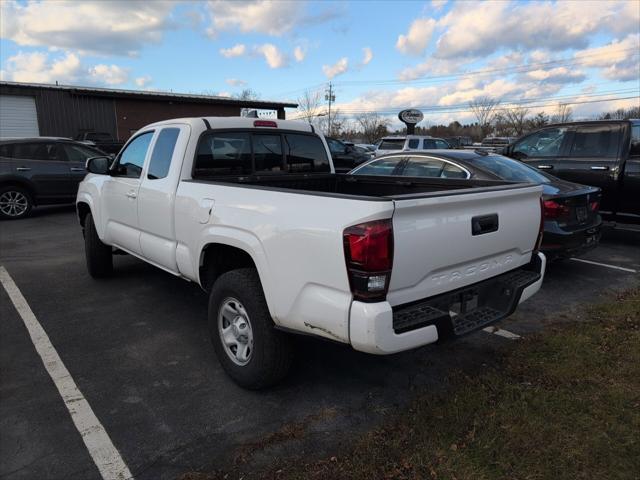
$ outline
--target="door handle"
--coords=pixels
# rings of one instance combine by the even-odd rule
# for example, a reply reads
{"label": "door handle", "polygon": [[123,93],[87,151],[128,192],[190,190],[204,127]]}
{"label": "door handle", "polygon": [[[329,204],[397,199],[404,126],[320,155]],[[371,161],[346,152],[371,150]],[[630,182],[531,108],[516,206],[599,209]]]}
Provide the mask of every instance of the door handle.
{"label": "door handle", "polygon": [[604,171],[609,170],[609,166],[591,166],[590,168],[591,170]]}
{"label": "door handle", "polygon": [[553,169],[553,165],[538,165],[537,168],[540,169],[545,170],[549,170]]}
{"label": "door handle", "polygon": [[75,172],[86,172],[86,169],[84,168],[76,167],[72,167],[71,166],[70,171]]}
{"label": "door handle", "polygon": [[126,195],[128,198],[135,199],[137,198],[137,195],[135,191],[130,191],[126,193]]}
{"label": "door handle", "polygon": [[17,166],[16,171],[31,171],[31,168],[25,167],[18,167]]}

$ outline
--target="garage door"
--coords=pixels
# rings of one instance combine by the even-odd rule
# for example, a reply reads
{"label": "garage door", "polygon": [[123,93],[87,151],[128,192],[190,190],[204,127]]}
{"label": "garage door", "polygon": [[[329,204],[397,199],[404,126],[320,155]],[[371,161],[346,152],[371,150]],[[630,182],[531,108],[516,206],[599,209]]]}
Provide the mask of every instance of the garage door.
{"label": "garage door", "polygon": [[36,107],[34,98],[27,96],[0,95],[0,138],[9,137],[30,137],[39,136],[39,132]]}

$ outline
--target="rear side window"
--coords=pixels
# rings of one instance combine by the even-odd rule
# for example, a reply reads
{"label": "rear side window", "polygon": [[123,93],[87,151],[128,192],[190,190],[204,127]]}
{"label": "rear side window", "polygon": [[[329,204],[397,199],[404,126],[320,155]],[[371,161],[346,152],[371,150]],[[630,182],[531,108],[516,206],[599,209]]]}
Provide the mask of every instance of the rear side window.
{"label": "rear side window", "polygon": [[248,175],[252,173],[251,149],[251,138],[248,133],[234,132],[221,132],[203,136],[198,148],[195,165],[195,173],[211,175]]}
{"label": "rear side window", "polygon": [[619,147],[621,130],[621,126],[599,125],[587,126],[577,128],[575,132],[572,146],[569,155],[572,157],[603,157],[614,158],[617,156]]}
{"label": "rear side window", "polygon": [[440,177],[443,171],[445,164],[443,161],[434,159],[418,157],[411,157],[408,162],[403,172],[403,176],[420,177]]}
{"label": "rear side window", "polygon": [[261,173],[278,172],[283,170],[283,159],[281,139],[280,135],[257,134],[253,136],[253,148],[255,173]]}
{"label": "rear side window", "polygon": [[294,134],[284,134],[285,154],[289,172],[330,172],[330,166],[325,147],[319,137],[310,135]]}
{"label": "rear side window", "polygon": [[408,142],[408,148],[413,149],[418,149],[419,147],[419,140],[417,139],[410,139]]}
{"label": "rear side window", "polygon": [[449,144],[446,142],[442,140],[436,140],[435,142],[437,150],[438,149],[446,149],[450,148]]}
{"label": "rear side window", "polygon": [[154,147],[151,158],[148,171],[148,179],[161,179],[166,177],[169,171],[173,154],[178,136],[180,132],[180,128],[165,128],[160,133]]}
{"label": "rear side window", "polygon": [[394,171],[402,159],[399,157],[395,157],[393,158],[386,158],[373,161],[358,168],[353,174],[366,175],[392,175]]}
{"label": "rear side window", "polygon": [[14,144],[13,153],[13,157],[17,159],[29,160],[54,161],[66,159],[60,148],[54,143],[37,142],[35,143],[18,143]]}

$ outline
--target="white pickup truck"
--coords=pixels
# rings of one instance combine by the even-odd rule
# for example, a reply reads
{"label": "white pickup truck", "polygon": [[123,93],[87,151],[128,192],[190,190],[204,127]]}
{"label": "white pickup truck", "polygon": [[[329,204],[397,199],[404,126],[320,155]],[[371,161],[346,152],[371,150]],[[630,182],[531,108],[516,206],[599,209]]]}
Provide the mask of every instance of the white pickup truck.
{"label": "white pickup truck", "polygon": [[88,175],[80,185],[77,197],[77,211],[84,233],[88,271],[92,277],[105,277],[113,271],[112,253],[124,251],[186,280],[196,282],[209,293],[208,318],[213,345],[224,370],[240,385],[249,388],[263,388],[283,378],[292,362],[291,333],[314,335],[353,346],[356,350],[377,354],[392,354],[472,331],[509,316],[518,304],[539,290],[545,270],[545,257],[537,251],[541,237],[540,185],[453,179],[416,179],[335,175],[326,142],[309,124],[292,121],[210,117],[169,120],[149,125],[136,133],[115,158],[98,157],[87,160]]}

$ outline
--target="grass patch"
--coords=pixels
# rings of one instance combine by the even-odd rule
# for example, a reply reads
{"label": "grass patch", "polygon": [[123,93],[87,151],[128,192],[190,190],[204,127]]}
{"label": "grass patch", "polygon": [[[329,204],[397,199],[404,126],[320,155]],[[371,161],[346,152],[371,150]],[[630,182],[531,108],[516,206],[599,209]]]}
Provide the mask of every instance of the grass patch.
{"label": "grass patch", "polygon": [[[586,321],[547,328],[542,334],[514,342],[497,368],[472,376],[456,371],[448,393],[437,396],[426,394],[417,397],[409,408],[393,416],[385,425],[366,434],[345,454],[312,463],[285,463],[263,472],[243,473],[242,478],[307,479],[532,479],[640,479],[640,290],[634,290],[587,311]],[[189,473],[183,479],[238,478],[234,473],[205,475]]]}

